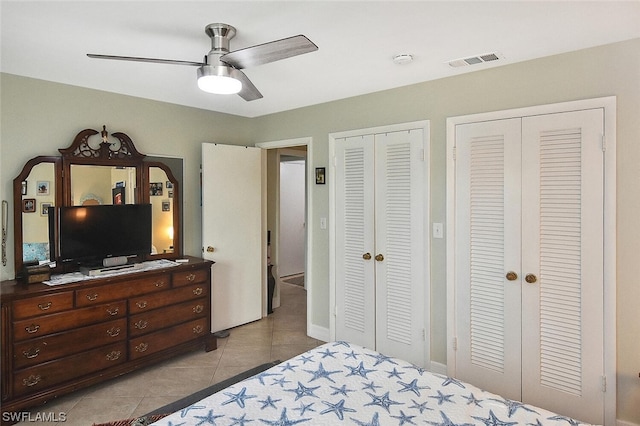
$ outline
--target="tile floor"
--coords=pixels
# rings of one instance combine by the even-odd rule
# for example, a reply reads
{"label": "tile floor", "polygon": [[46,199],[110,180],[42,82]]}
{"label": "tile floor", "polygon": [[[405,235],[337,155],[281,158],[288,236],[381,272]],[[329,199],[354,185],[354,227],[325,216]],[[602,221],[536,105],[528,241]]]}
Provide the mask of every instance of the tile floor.
{"label": "tile floor", "polygon": [[261,364],[275,360],[284,360],[324,343],[306,336],[306,292],[303,287],[285,283],[281,289],[282,306],[261,320],[232,329],[229,337],[218,340],[218,349],[208,353],[201,351],[184,355],[149,368],[73,393],[31,410],[31,419],[55,414],[64,412],[65,422],[20,422],[21,426],[31,425],[90,426],[96,423],[103,423],[140,416],[181,398]]}

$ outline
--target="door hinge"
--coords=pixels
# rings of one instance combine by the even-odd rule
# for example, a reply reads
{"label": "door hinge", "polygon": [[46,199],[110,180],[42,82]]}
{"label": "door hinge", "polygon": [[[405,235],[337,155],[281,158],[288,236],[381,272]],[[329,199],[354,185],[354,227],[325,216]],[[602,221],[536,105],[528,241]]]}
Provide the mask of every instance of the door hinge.
{"label": "door hinge", "polygon": [[420,148],[418,156],[419,161],[425,161],[425,150]]}
{"label": "door hinge", "polygon": [[457,337],[454,337],[452,340],[452,346],[453,350],[457,350],[458,348],[457,341]]}
{"label": "door hinge", "polygon": [[602,391],[603,393],[607,391],[607,389],[606,376],[602,376]]}
{"label": "door hinge", "polygon": [[601,139],[602,151],[605,152],[606,150],[606,139],[604,134],[601,135]]}
{"label": "door hinge", "polygon": [[423,328],[422,331],[422,340],[425,341],[426,341],[426,329]]}
{"label": "door hinge", "polygon": [[455,146],[452,149],[452,155],[454,162],[456,159],[457,150]]}

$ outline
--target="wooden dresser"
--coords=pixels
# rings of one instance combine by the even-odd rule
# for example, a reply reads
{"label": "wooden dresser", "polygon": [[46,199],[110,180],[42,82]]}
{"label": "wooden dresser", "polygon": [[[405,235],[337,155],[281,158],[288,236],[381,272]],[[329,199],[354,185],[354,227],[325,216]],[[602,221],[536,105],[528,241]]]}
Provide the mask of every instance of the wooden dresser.
{"label": "wooden dresser", "polygon": [[52,287],[44,284],[25,285],[15,281],[2,281],[1,286],[1,358],[2,364],[1,391],[2,413],[23,411],[69,392],[124,374],[185,352],[204,347],[207,352],[216,349],[216,339],[210,332],[211,318],[210,299],[212,262],[190,257],[188,263],[147,271],[94,279]]}

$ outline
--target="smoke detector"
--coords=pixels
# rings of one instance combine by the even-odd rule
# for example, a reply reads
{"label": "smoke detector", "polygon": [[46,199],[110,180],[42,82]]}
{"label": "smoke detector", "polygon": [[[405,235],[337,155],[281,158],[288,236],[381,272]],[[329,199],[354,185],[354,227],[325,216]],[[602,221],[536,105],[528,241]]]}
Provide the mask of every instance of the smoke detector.
{"label": "smoke detector", "polygon": [[413,56],[410,54],[400,54],[393,57],[393,62],[396,64],[400,65],[409,63],[413,60]]}
{"label": "smoke detector", "polygon": [[475,65],[484,63],[497,61],[505,58],[503,55],[497,52],[491,52],[483,54],[469,57],[452,60],[447,63],[452,67],[462,67],[471,65]]}

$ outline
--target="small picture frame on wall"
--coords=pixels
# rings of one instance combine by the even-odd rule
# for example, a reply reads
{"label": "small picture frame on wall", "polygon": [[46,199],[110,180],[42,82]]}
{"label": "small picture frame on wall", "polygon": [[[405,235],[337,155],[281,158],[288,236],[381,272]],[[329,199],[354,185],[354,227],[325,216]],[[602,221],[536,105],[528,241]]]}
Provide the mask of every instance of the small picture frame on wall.
{"label": "small picture frame on wall", "polygon": [[163,183],[161,182],[151,182],[150,185],[150,196],[161,196],[163,193]]}
{"label": "small picture frame on wall", "polygon": [[319,167],[315,169],[315,172],[316,184],[325,184],[325,168],[323,167]]}
{"label": "small picture frame on wall", "polygon": [[27,213],[34,213],[36,210],[36,200],[33,198],[27,198],[22,200],[22,212]]}
{"label": "small picture frame on wall", "polygon": [[49,181],[37,181],[37,195],[40,196],[49,195],[49,191],[50,183]]}
{"label": "small picture frame on wall", "polygon": [[170,210],[171,205],[170,201],[166,200],[163,200],[161,205],[162,207],[162,211],[165,212],[169,212]]}
{"label": "small picture frame on wall", "polygon": [[28,185],[26,180],[25,180],[21,182],[21,195],[27,195]]}
{"label": "small picture frame on wall", "polygon": [[43,216],[48,216],[48,210],[50,206],[51,208],[53,204],[51,203],[46,203],[44,202],[40,204],[40,215]]}

